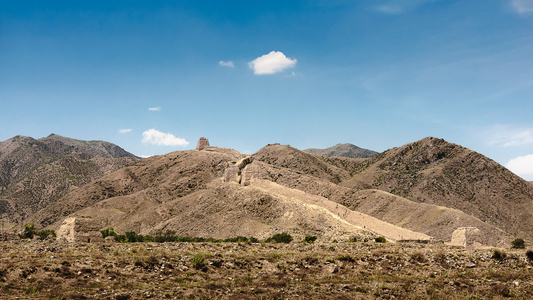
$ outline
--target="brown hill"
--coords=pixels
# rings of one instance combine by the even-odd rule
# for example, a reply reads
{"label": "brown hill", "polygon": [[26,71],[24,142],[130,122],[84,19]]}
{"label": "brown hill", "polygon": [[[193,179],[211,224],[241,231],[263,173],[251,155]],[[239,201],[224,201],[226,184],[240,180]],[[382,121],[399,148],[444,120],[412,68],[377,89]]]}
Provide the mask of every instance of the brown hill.
{"label": "brown hill", "polygon": [[422,140],[389,150],[377,155],[369,160],[366,167],[356,174],[350,179],[341,183],[344,187],[357,188],[372,188],[382,190],[406,198],[415,202],[433,204],[460,210],[505,231],[514,236],[521,237],[533,240],[533,187],[522,179],[492,160],[467,148],[438,139],[429,137]]}
{"label": "brown hill", "polygon": [[303,151],[308,153],[326,156],[346,157],[351,158],[367,158],[372,157],[378,153],[378,152],[362,148],[349,143],[341,144],[340,143],[335,146],[324,149],[311,148],[303,150]]}
{"label": "brown hill", "polygon": [[63,196],[70,191],[97,178],[110,173],[138,159],[138,158],[119,147],[110,143],[99,141],[86,142],[67,138],[56,135],[36,140],[30,137],[17,136],[0,143],[0,216],[12,221],[19,221],[39,210]]}
{"label": "brown hill", "polygon": [[[102,227],[111,226],[122,232],[131,230],[145,234],[170,229],[182,235],[225,238],[241,235],[267,236],[277,232],[286,231],[298,236],[312,234],[327,239],[346,239],[350,236],[383,235],[393,240],[437,238],[450,243],[452,233],[460,227],[477,227],[479,232],[472,242],[488,245],[503,245],[515,235],[532,241],[533,235],[525,229],[532,218],[533,195],[530,185],[489,159],[466,148],[433,138],[427,138],[366,159],[355,159],[314,155],[280,144],[268,145],[249,157],[229,149],[209,147],[201,151],[194,150],[174,152],[140,161],[71,192],[52,206],[48,206],[35,215],[33,220],[42,225],[57,226],[65,215],[89,216],[100,222]],[[516,225],[517,220],[524,220],[526,225]],[[490,203],[495,200],[503,203]]]}

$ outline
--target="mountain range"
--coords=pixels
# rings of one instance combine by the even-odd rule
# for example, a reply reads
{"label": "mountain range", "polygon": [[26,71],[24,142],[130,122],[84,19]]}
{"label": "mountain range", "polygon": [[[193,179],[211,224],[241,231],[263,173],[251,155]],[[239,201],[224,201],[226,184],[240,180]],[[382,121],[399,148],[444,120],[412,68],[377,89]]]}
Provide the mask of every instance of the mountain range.
{"label": "mountain range", "polygon": [[98,141],[81,141],[52,134],[47,137],[36,140],[30,137],[17,136],[0,143],[0,216],[7,220],[20,222],[46,206],[52,204],[69,192],[93,180],[108,174],[140,159],[117,146],[108,142]]}
{"label": "mountain range", "polygon": [[392,241],[411,240],[452,242],[452,237],[466,228],[476,233],[468,236],[468,245],[487,246],[505,246],[516,237],[533,241],[533,186],[492,160],[474,151],[441,139],[430,137],[363,158],[341,157],[339,150],[354,147],[338,144],[333,156],[314,154],[285,145],[270,144],[251,155],[244,155],[235,150],[210,146],[202,150],[178,151],[141,160],[118,147],[104,142],[84,142],[53,135],[39,140],[25,137],[16,137],[0,143],[1,185],[0,212],[19,223],[33,221],[39,227],[57,229],[66,216],[92,218],[101,228],[112,227],[119,232],[134,231],[141,234],[155,234],[173,229],[178,235],[221,238],[240,236],[268,237],[276,233],[287,232],[298,238],[313,234],[326,241],[383,236]]}

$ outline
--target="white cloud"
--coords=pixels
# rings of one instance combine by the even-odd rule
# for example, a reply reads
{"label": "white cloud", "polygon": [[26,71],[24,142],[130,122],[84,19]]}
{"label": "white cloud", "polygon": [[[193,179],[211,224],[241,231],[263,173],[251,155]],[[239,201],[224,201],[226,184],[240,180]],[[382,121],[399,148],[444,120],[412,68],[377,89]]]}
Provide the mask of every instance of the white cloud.
{"label": "white cloud", "polygon": [[403,8],[399,5],[381,5],[376,7],[376,10],[384,13],[391,14],[398,14],[403,12]]}
{"label": "white cloud", "polygon": [[151,107],[147,109],[150,111],[160,111],[161,109],[161,107]]}
{"label": "white cloud", "polygon": [[259,57],[250,62],[249,63],[249,67],[253,70],[255,75],[273,74],[295,66],[297,61],[296,59],[291,59],[286,57],[282,52],[276,51],[272,51],[265,55]]}
{"label": "white cloud", "polygon": [[532,13],[533,11],[533,0],[512,0],[511,3],[514,8],[519,14]]}
{"label": "white cloud", "polygon": [[223,60],[219,61],[219,64],[220,66],[229,67],[233,68],[234,66],[234,62],[232,61],[221,61]]}
{"label": "white cloud", "polygon": [[374,9],[379,12],[387,14],[400,14],[413,9],[424,4],[428,2],[435,1],[433,0],[387,0],[383,1],[374,1],[379,3],[380,2],[384,4],[374,6]]}
{"label": "white cloud", "polygon": [[175,137],[172,133],[164,133],[154,129],[150,129],[143,132],[143,137],[142,142],[144,143],[161,146],[186,146],[190,143],[184,139]]}
{"label": "white cloud", "polygon": [[518,175],[527,180],[533,181],[533,154],[531,154],[524,156],[520,156],[516,158],[510,160],[506,165],[506,167],[514,173]]}
{"label": "white cloud", "polygon": [[520,146],[524,145],[533,144],[533,128],[529,128],[517,127],[505,125],[495,125],[491,130],[492,139],[490,144],[494,145],[494,144],[506,147]]}
{"label": "white cloud", "polygon": [[121,133],[128,133],[132,131],[132,129],[130,128],[126,129],[119,129],[118,132]]}

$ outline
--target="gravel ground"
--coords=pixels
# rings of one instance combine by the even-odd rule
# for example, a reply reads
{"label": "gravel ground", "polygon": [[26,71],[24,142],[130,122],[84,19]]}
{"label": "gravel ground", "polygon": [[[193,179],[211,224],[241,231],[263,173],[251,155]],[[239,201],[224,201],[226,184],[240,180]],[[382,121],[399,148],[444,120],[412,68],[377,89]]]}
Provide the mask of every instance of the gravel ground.
{"label": "gravel ground", "polygon": [[473,250],[437,244],[356,242],[352,243],[281,244],[269,243],[117,243],[71,244],[52,241],[0,241],[0,299],[259,299],[434,299],[498,299],[508,297],[530,299],[533,292],[533,269],[524,249],[499,249],[500,259],[494,258],[494,249]]}

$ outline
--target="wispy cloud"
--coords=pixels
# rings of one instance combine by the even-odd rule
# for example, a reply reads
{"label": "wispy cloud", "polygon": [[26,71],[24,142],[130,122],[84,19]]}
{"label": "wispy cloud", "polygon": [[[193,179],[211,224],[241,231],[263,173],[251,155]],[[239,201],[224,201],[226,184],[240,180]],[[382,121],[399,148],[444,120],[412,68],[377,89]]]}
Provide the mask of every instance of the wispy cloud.
{"label": "wispy cloud", "polygon": [[151,107],[147,109],[150,111],[160,111],[161,109],[161,107]]}
{"label": "wispy cloud", "polygon": [[511,3],[514,9],[520,14],[522,14],[533,13],[533,0],[511,0]]}
{"label": "wispy cloud", "polygon": [[383,1],[376,1],[378,4],[374,6],[374,9],[379,12],[387,14],[400,14],[415,8],[428,2],[435,1],[433,0],[387,0]]}
{"label": "wispy cloud", "polygon": [[261,56],[255,59],[249,63],[249,67],[253,70],[255,75],[273,74],[295,66],[297,61],[296,59],[287,58],[282,52],[278,51],[272,51],[269,53]]}
{"label": "wispy cloud", "polygon": [[220,66],[229,67],[233,68],[234,66],[234,62],[232,61],[221,61],[223,60],[219,61],[219,63],[218,63]]}
{"label": "wispy cloud", "polygon": [[132,129],[130,128],[126,128],[128,129],[119,129],[118,132],[120,133],[124,133],[122,134],[127,133],[128,133],[132,131]]}
{"label": "wispy cloud", "polygon": [[494,145],[498,145],[504,147],[509,147],[526,145],[533,144],[533,128],[528,128],[511,126],[507,125],[496,125],[491,128],[491,139],[490,144]]}
{"label": "wispy cloud", "polygon": [[154,129],[150,129],[143,132],[143,137],[142,142],[148,144],[156,145],[161,146],[186,146],[190,143],[184,139],[175,137],[172,133],[164,133]]}
{"label": "wispy cloud", "polygon": [[510,160],[506,165],[506,167],[514,173],[518,175],[527,180],[533,180],[533,154],[528,154],[530,155],[520,156]]}

